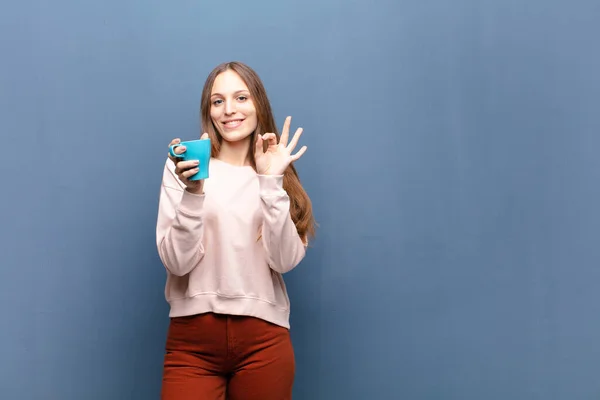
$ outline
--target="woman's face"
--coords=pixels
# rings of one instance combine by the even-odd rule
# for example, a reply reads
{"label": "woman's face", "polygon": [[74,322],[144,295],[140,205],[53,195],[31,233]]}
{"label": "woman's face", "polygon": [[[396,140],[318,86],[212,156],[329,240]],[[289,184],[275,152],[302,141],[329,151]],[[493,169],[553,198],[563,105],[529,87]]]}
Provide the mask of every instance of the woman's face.
{"label": "woman's face", "polygon": [[214,125],[224,140],[230,142],[235,142],[246,139],[253,133],[257,126],[257,120],[256,109],[247,86],[238,74],[232,70],[226,70],[217,76],[212,87],[210,102],[210,115]]}

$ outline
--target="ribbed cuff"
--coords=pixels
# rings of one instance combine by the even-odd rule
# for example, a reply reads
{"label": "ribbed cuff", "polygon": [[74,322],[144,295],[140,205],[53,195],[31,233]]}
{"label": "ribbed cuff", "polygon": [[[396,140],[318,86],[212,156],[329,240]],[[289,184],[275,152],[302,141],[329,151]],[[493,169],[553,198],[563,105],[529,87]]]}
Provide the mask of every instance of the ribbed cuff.
{"label": "ribbed cuff", "polygon": [[287,195],[283,187],[283,175],[258,175],[260,196],[276,196]]}

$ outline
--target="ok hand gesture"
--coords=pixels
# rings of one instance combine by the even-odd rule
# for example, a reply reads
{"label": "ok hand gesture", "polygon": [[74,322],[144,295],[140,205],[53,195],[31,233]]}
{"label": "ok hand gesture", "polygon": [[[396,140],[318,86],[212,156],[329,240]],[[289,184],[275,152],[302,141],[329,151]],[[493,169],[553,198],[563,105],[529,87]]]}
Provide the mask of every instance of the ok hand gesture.
{"label": "ok hand gesture", "polygon": [[[255,158],[257,173],[261,175],[282,175],[290,163],[297,160],[303,155],[307,148],[305,145],[294,155],[291,154],[297,144],[302,132],[302,128],[298,128],[289,144],[288,145],[289,132],[291,117],[287,117],[284,124],[279,143],[277,143],[277,136],[273,133],[267,133],[257,137],[255,152]],[[263,150],[263,142],[265,141],[269,144],[266,151]]]}

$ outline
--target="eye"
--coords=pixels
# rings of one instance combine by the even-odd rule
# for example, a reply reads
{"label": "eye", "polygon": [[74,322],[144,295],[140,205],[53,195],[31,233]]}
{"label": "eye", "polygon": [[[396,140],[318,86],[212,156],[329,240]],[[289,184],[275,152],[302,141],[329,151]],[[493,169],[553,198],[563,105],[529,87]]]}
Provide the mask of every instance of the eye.
{"label": "eye", "polygon": [[248,98],[244,95],[240,95],[238,98],[239,101],[242,102],[246,101],[247,99]]}
{"label": "eye", "polygon": [[222,103],[222,99],[218,99],[216,100],[215,100],[211,103],[214,105],[218,105]]}

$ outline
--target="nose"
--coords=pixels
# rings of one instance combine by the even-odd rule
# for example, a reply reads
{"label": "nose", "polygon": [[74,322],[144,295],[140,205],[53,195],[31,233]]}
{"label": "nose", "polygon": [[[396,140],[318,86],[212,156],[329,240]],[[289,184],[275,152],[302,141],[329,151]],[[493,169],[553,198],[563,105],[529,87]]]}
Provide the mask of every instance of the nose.
{"label": "nose", "polygon": [[227,115],[231,115],[235,113],[236,112],[235,103],[232,101],[227,101],[225,105],[225,114]]}

